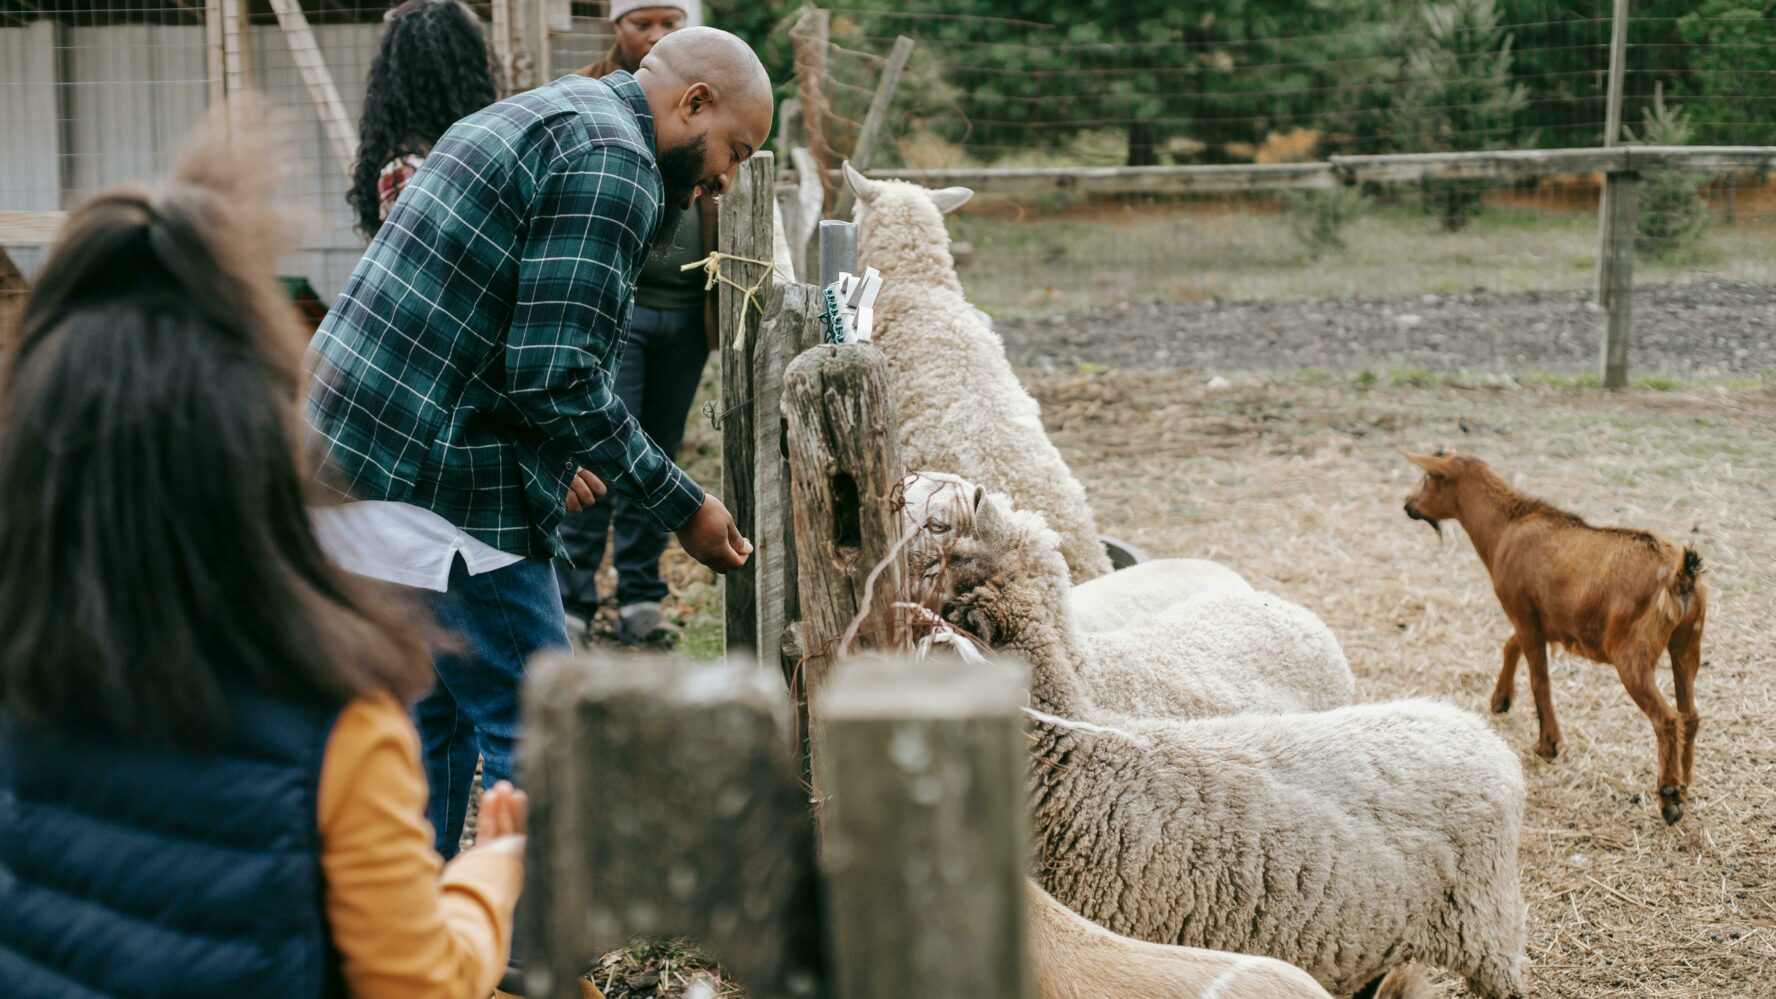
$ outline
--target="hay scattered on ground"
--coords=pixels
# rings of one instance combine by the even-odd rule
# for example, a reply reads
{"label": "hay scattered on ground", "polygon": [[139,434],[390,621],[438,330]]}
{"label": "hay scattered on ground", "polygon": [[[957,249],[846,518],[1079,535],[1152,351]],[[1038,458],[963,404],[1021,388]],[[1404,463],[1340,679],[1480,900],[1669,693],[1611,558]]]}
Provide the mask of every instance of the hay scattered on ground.
{"label": "hay scattered on ground", "polygon": [[[1507,715],[1486,717],[1522,760],[1529,797],[1522,857],[1529,903],[1534,994],[1567,998],[1776,996],[1776,737],[1770,726],[1776,690],[1776,391],[1715,389],[1626,395],[1533,389],[1363,388],[1349,382],[1293,378],[1210,391],[1192,374],[1035,378],[1048,429],[1093,497],[1103,527],[1155,553],[1212,557],[1323,616],[1345,644],[1363,699],[1429,695],[1484,713],[1507,627],[1482,566],[1459,529],[1443,542],[1400,510],[1416,474],[1398,451],[1446,446],[1478,453],[1521,487],[1594,521],[1648,528],[1697,546],[1707,562],[1712,596],[1698,696],[1702,717],[1689,812],[1677,827],[1664,827],[1655,801],[1653,732],[1610,668],[1556,654],[1550,669],[1566,746],[1557,762],[1534,757],[1535,719],[1524,695]],[[1464,996],[1466,989],[1446,978],[1441,995]],[[1669,665],[1660,678],[1669,698]]]}

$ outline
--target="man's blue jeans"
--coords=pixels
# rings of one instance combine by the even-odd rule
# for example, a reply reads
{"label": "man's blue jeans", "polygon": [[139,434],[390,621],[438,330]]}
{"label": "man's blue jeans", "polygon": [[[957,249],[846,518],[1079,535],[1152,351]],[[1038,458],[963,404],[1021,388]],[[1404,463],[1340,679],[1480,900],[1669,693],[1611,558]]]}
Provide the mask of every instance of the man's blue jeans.
{"label": "man's blue jeans", "polygon": [[[644,431],[670,457],[676,457],[683,438],[687,418],[708,353],[701,309],[654,309],[636,305],[623,357],[614,380],[614,390]],[[642,506],[614,489],[604,499],[582,514],[566,517],[559,530],[570,561],[558,562],[557,569],[567,611],[591,622],[599,605],[595,576],[605,554],[607,532],[614,535],[618,606],[661,601],[669,592],[659,567],[670,533],[656,523]]]}
{"label": "man's blue jeans", "polygon": [[437,851],[447,859],[457,854],[474,779],[477,754],[481,757],[484,786],[515,778],[515,756],[520,720],[520,693],[527,661],[540,651],[570,649],[554,570],[549,560],[527,559],[492,572],[470,575],[460,557],[453,564],[446,593],[424,593],[438,624],[457,642],[457,649],[436,656],[437,683],[414,710],[429,788],[427,816],[435,832]]}

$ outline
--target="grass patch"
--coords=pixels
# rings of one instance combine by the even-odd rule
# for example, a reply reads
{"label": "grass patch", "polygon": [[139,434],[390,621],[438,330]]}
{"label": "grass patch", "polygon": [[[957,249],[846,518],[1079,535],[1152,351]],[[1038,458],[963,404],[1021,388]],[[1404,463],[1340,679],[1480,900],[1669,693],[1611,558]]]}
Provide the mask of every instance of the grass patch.
{"label": "grass patch", "polygon": [[[978,210],[965,209],[949,221],[951,236],[975,247],[960,273],[971,301],[997,317],[1009,318],[1152,301],[1233,300],[1330,297],[1387,297],[1428,292],[1578,290],[1594,281],[1597,250],[1596,211],[1493,204],[1462,233],[1441,233],[1435,220],[1404,204],[1382,204],[1351,221],[1343,230],[1345,249],[1317,255],[1303,248],[1288,215],[1261,201],[1137,202],[1108,201],[1049,206],[1024,202],[1011,211],[1003,199],[983,198]],[[1707,276],[1750,281],[1776,281],[1776,219],[1759,215],[1712,227],[1691,252],[1671,262],[1637,261],[1636,280],[1667,283]]]}

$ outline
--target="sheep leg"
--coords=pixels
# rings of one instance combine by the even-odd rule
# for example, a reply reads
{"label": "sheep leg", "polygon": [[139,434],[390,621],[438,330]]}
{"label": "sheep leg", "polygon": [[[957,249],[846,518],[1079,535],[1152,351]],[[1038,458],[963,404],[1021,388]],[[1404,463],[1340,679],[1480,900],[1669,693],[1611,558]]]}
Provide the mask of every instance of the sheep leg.
{"label": "sheep leg", "polygon": [[1694,682],[1700,667],[1704,612],[1698,611],[1694,619],[1683,623],[1673,632],[1668,647],[1673,669],[1675,697],[1683,725],[1682,742],[1679,764],[1679,785],[1680,800],[1687,801],[1692,771],[1695,738],[1700,722],[1694,698]]}
{"label": "sheep leg", "polygon": [[1546,646],[1541,634],[1525,635],[1520,633],[1517,637],[1519,646],[1527,662],[1530,684],[1539,722],[1539,736],[1534,750],[1541,759],[1550,761],[1558,757],[1561,741],[1559,725],[1552,705]]}
{"label": "sheep leg", "polygon": [[1653,667],[1656,657],[1638,656],[1617,665],[1618,673],[1630,696],[1651,721],[1657,745],[1661,812],[1667,824],[1672,824],[1681,819],[1683,812],[1679,767],[1682,720],[1658,690]]}
{"label": "sheep leg", "polygon": [[1497,715],[1508,712],[1512,702],[1518,662],[1521,655],[1521,643],[1514,632],[1507,640],[1503,648],[1503,664],[1491,697],[1491,711]]}

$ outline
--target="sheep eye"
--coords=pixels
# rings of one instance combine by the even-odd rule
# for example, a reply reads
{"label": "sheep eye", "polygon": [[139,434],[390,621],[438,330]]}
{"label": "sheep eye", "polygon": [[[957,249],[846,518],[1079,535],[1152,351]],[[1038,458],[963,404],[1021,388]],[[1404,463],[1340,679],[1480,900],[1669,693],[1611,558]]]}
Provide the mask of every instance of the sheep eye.
{"label": "sheep eye", "polygon": [[951,528],[950,524],[934,519],[930,519],[927,523],[927,527],[930,532],[934,534],[940,534],[947,533]]}

